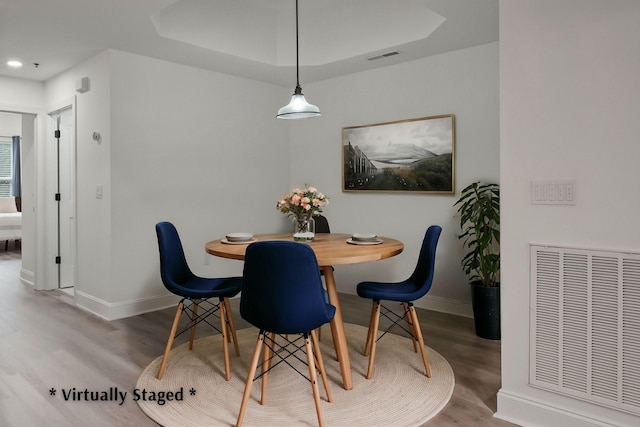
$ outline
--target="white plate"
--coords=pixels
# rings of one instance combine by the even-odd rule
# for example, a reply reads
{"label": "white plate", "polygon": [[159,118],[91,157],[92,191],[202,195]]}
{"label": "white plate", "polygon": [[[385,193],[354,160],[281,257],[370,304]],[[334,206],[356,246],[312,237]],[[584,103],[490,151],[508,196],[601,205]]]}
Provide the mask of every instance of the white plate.
{"label": "white plate", "polygon": [[245,242],[249,241],[253,238],[253,234],[251,233],[229,233],[225,235],[226,240],[230,242]]}
{"label": "white plate", "polygon": [[357,241],[350,238],[346,240],[347,243],[357,245],[375,245],[383,243],[383,240],[381,239],[370,240],[364,241]]}
{"label": "white plate", "polygon": [[375,234],[368,234],[354,233],[351,238],[354,241],[376,241],[377,239],[377,235]]}
{"label": "white plate", "polygon": [[251,238],[250,240],[242,241],[230,241],[227,239],[222,237],[221,242],[224,244],[240,245],[245,244],[249,244],[254,242],[258,240],[255,238]]}
{"label": "white plate", "polygon": [[301,232],[299,233],[294,233],[293,236],[295,238],[302,238],[311,240],[314,238],[315,234],[312,232]]}

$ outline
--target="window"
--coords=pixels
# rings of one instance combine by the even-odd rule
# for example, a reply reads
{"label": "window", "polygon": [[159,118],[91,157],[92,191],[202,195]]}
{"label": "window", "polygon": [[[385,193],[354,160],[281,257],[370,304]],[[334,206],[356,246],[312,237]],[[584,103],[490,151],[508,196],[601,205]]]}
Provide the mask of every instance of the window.
{"label": "window", "polygon": [[8,141],[0,140],[0,196],[4,197],[11,196],[13,175],[13,157],[12,142]]}

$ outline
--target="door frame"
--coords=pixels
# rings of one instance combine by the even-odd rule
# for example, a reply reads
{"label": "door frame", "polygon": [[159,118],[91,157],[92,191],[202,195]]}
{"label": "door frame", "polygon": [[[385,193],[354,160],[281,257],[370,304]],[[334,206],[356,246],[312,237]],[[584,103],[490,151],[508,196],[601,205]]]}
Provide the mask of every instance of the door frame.
{"label": "door frame", "polygon": [[[38,274],[37,289],[50,290],[59,288],[59,265],[55,263],[55,259],[58,255],[58,206],[54,196],[57,191],[57,157],[54,132],[56,128],[53,115],[63,110],[71,108],[72,133],[70,143],[73,154],[73,184],[77,199],[77,164],[75,160],[77,151],[76,140],[77,130],[76,97],[72,96],[48,108],[46,115],[46,129],[42,145],[45,166],[41,172],[44,176],[37,182],[44,183],[43,190],[44,212],[41,219],[44,223],[44,233],[39,233],[38,239],[38,246],[44,262],[38,263],[38,268],[44,274]],[[73,208],[74,224],[74,238],[71,244],[77,249],[77,200]],[[77,285],[77,260],[72,260],[73,266],[73,282]],[[73,250],[73,253],[77,256],[77,250]]]}
{"label": "door frame", "polygon": [[[45,120],[44,109],[29,106],[0,103],[0,111],[15,114],[22,116],[21,163],[22,161],[21,173],[23,178],[22,197],[23,224],[21,249],[23,262],[20,272],[20,280],[24,283],[31,286],[35,289],[45,289],[40,285],[38,278],[44,277],[42,265],[43,253],[44,249],[42,245],[45,240],[41,235],[43,228],[43,221],[42,181],[40,171],[43,167],[41,151],[41,136],[44,132]],[[25,164],[25,149],[33,151],[33,158],[29,163]],[[27,260],[27,265],[25,265],[25,253]]]}
{"label": "door frame", "polygon": [[[23,208],[33,209],[33,221],[26,225],[33,228],[34,240],[33,245],[23,239],[22,249],[32,251],[33,261],[32,270],[22,267],[20,274],[20,280],[38,290],[52,290],[58,287],[56,258],[57,250],[57,228],[56,223],[57,208],[53,197],[55,190],[52,184],[56,171],[53,165],[56,160],[55,151],[51,142],[53,133],[49,132],[51,123],[51,113],[71,107],[72,111],[73,132],[72,139],[73,149],[77,151],[77,114],[76,95],[60,101],[47,108],[36,108],[31,106],[0,103],[0,111],[23,115],[33,116],[33,144],[34,155],[33,170],[22,168],[23,177],[27,174],[31,175],[34,188],[23,188]],[[77,162],[73,170],[75,186],[77,194]],[[77,200],[74,211],[76,218],[76,241],[72,243],[77,247]],[[74,278],[77,278],[77,262],[74,262]]]}

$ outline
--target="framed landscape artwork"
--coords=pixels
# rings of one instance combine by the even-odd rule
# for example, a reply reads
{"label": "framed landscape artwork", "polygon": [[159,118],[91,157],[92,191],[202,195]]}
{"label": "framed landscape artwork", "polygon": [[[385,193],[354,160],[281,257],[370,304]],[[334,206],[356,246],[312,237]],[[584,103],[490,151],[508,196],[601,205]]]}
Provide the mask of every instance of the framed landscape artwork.
{"label": "framed landscape artwork", "polygon": [[440,194],[454,194],[455,115],[449,114],[368,125],[347,127],[342,128],[343,174],[342,179],[344,192],[354,191],[385,192],[410,192]]}

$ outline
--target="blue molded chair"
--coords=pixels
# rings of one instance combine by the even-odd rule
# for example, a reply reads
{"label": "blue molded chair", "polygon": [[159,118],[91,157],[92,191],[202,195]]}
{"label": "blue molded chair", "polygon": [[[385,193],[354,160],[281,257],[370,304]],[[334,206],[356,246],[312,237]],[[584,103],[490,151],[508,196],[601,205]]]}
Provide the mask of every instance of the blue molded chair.
{"label": "blue molded chair", "polygon": [[[417,345],[420,349],[426,376],[430,378],[431,374],[425,350],[423,338],[413,301],[422,297],[430,290],[434,276],[435,258],[437,243],[442,230],[441,226],[431,225],[426,232],[422,244],[416,268],[411,276],[404,281],[391,283],[385,282],[362,282],[357,285],[357,294],[361,297],[373,300],[372,310],[364,354],[369,356],[369,363],[366,378],[372,378],[376,347],[376,342],[393,327],[400,324],[402,320],[406,320],[408,328],[407,332],[412,336],[414,351],[417,352]],[[402,304],[404,313],[400,316],[381,304],[381,300],[398,302]],[[378,337],[378,329],[381,310],[383,315],[392,321],[391,326]]]}
{"label": "blue molded chair", "polygon": [[[228,349],[228,342],[230,338],[227,334],[227,326],[231,332],[237,356],[239,352],[235,328],[228,298],[236,296],[242,288],[242,277],[206,278],[197,276],[189,269],[178,233],[174,225],[169,222],[161,222],[155,225],[159,247],[161,278],[166,288],[172,293],[182,297],[178,305],[174,320],[161,363],[156,378],[161,379],[165,371],[169,354],[175,338],[189,329],[190,333],[189,349],[193,349],[193,341],[197,324],[203,321],[211,326],[222,335],[226,380],[230,381],[230,371]],[[182,312],[188,315],[189,324],[177,333],[177,329]],[[214,315],[220,318],[220,328],[216,327],[207,317]],[[216,304],[207,300],[211,298],[217,298]],[[204,312],[198,313],[199,306]]]}
{"label": "blue molded chair", "polygon": [[[236,426],[241,426],[260,357],[263,351],[261,370],[262,384],[261,405],[265,400],[268,371],[283,362],[292,366],[287,359],[290,355],[303,362],[305,361],[295,353],[304,348],[307,355],[307,364],[315,402],[317,416],[320,426],[324,425],[321,411],[316,372],[316,367],[321,374],[328,402],[332,400],[315,331],[320,326],[331,321],[335,313],[335,307],[325,301],[324,292],[315,254],[309,245],[290,241],[263,241],[250,244],[246,249],[240,309],[241,317],[259,329],[259,333],[248,375]],[[292,393],[296,386],[292,384]],[[298,343],[303,339],[304,344]],[[274,358],[277,362],[272,365]]]}

